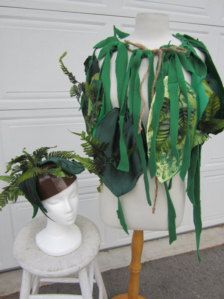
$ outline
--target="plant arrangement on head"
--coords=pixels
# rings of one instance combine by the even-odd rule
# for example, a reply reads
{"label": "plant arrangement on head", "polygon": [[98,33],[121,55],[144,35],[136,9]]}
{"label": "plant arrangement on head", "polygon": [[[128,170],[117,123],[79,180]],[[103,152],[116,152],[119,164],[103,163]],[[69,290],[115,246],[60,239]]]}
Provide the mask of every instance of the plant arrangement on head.
{"label": "plant arrangement on head", "polygon": [[42,200],[46,199],[47,193],[41,186],[44,179],[56,183],[60,180],[64,180],[68,186],[76,179],[76,174],[81,173],[84,169],[81,163],[76,161],[76,154],[72,151],[48,151],[54,147],[40,147],[31,154],[26,151],[26,149],[23,149],[22,154],[12,159],[8,163],[5,175],[0,176],[0,180],[7,183],[0,194],[0,210],[10,202],[15,202],[19,196],[25,196],[28,201],[30,202],[33,207],[33,217],[35,217],[39,209],[46,215],[47,211],[42,204]]}

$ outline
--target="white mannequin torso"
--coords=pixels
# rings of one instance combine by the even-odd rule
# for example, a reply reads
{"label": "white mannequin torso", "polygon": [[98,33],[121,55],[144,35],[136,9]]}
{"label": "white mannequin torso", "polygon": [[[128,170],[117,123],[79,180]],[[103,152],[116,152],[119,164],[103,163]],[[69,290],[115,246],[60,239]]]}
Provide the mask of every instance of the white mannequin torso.
{"label": "white mannequin torso", "polygon": [[[142,230],[163,231],[168,229],[168,220],[167,201],[164,186],[159,183],[158,192],[154,214],[152,209],[155,190],[155,180],[150,178],[148,173],[149,178],[150,192],[152,203],[151,207],[148,205],[145,193],[145,189],[143,175],[140,176],[136,185],[130,192],[120,197],[127,225],[129,229],[138,230]],[[174,45],[180,45],[180,41],[171,35],[169,28],[169,21],[168,16],[161,14],[149,14],[138,14],[136,18],[136,23],[134,33],[128,36],[125,40],[141,44],[150,49],[155,49],[170,42]],[[119,228],[121,227],[117,216],[117,198],[104,184],[102,190],[99,194],[101,218],[108,225]],[[172,188],[170,192],[173,203],[176,213],[176,228],[180,225],[183,219],[185,202],[185,184],[177,175],[173,179]],[[113,107],[119,107],[117,93],[115,69],[115,65],[116,53],[112,55],[111,64],[111,81],[111,100]],[[142,80],[148,68],[148,59],[142,59],[139,71],[140,80]],[[141,89],[144,99],[148,98],[147,80],[144,80]],[[147,105],[143,118],[144,125],[146,125],[149,110]],[[186,82],[190,83],[190,75],[183,69]],[[199,51],[195,49],[202,60],[204,60],[203,54]],[[157,57],[155,57],[154,64],[155,72],[157,61]],[[146,106],[149,101],[145,100]]]}

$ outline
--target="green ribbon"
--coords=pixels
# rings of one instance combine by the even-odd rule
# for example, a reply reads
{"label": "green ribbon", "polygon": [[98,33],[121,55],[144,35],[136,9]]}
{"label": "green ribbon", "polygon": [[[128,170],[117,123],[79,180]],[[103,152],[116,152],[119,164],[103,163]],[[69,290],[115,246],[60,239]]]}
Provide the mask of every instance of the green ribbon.
{"label": "green ribbon", "polygon": [[200,191],[200,171],[201,149],[201,145],[198,145],[192,149],[190,167],[188,172],[187,191],[188,196],[193,206],[193,218],[195,227],[196,239],[197,254],[199,262],[201,260],[200,255],[199,248],[200,250],[200,239],[202,228],[201,212]]}
{"label": "green ribbon", "polygon": [[37,177],[33,177],[31,178],[26,180],[21,183],[20,183],[19,187],[22,191],[27,200],[32,204],[33,208],[33,214],[32,218],[34,218],[36,215],[39,208],[43,213],[43,214],[49,218],[46,213],[47,213],[47,211],[43,205],[38,193],[37,188]]}
{"label": "green ribbon", "polygon": [[127,234],[129,234],[127,225],[126,223],[124,214],[121,202],[119,196],[118,199],[118,204],[117,215],[119,219],[121,225],[124,230]]}
{"label": "green ribbon", "polygon": [[168,224],[169,238],[169,242],[170,244],[177,239],[176,230],[176,224],[175,222],[176,218],[176,214],[174,206],[172,202],[172,200],[170,196],[169,189],[169,188],[166,182],[164,182],[165,189],[166,193],[167,200],[168,214]]}
{"label": "green ribbon", "polygon": [[177,158],[178,158],[177,144],[178,138],[178,134],[179,114],[179,90],[177,74],[176,72],[175,65],[174,56],[170,57],[170,61],[168,69],[168,90],[170,101],[170,130],[171,150],[172,154]]}
{"label": "green ribbon", "polygon": [[150,110],[152,99],[152,89],[154,78],[154,53],[149,50],[145,50],[145,54],[148,59],[149,66],[148,83],[147,81],[148,89],[148,106]]}
{"label": "green ribbon", "polygon": [[155,98],[152,109],[152,116],[151,125],[153,132],[153,134],[151,142],[150,149],[149,166],[151,177],[154,177],[156,174],[156,141],[159,125],[159,117],[160,113],[164,100],[164,91],[165,93],[164,87],[164,83],[163,78],[164,80],[164,74],[163,63],[164,53],[162,53],[162,62],[160,71],[156,82],[155,91]]}
{"label": "green ribbon", "polygon": [[187,88],[181,65],[179,58],[177,54],[175,54],[175,60],[176,72],[178,80],[179,87],[185,99],[187,106],[187,127],[186,136],[183,153],[183,159],[180,171],[180,177],[181,177],[183,181],[185,177],[190,164],[191,145],[190,138],[190,123],[191,109],[190,104],[188,99],[188,95]]}
{"label": "green ribbon", "polygon": [[124,123],[125,117],[126,97],[126,93],[127,89],[130,70],[130,65],[127,70],[128,61],[128,57],[127,48],[123,43],[118,46],[118,50],[115,65],[116,69],[117,87],[117,92],[120,110],[119,122],[120,136],[119,142],[120,160],[117,169],[123,171],[128,172],[129,170],[129,160],[128,156],[127,147],[124,136]]}
{"label": "green ribbon", "polygon": [[134,130],[136,141],[137,146],[139,153],[143,170],[143,174],[146,193],[146,196],[148,204],[151,205],[151,201],[150,197],[149,186],[148,174],[146,156],[145,152],[144,143],[146,146],[146,144],[143,140],[143,136],[139,131],[139,121],[141,109],[141,103],[142,101],[140,91],[140,80],[139,73],[138,73],[141,62],[142,55],[142,51],[141,50],[137,50],[135,55],[134,58],[132,69],[132,73],[134,77],[134,93],[132,97],[131,98],[132,102],[130,104],[132,108],[131,109],[133,117]]}
{"label": "green ribbon", "polygon": [[191,58],[187,58],[185,54],[179,53],[178,56],[180,60],[182,65],[187,72],[191,73],[191,85],[194,90],[196,94],[197,100],[197,121],[199,122],[201,118],[208,103],[208,98],[206,94],[205,90],[202,84],[202,80],[206,77],[207,69],[206,71],[206,66],[204,63],[199,57],[192,53]]}
{"label": "green ribbon", "polygon": [[108,111],[110,111],[112,108],[110,97],[110,63],[111,57],[110,52],[108,52],[103,62],[100,73],[100,80],[102,81],[103,93],[102,99],[102,103],[100,111],[97,122],[98,124]]}

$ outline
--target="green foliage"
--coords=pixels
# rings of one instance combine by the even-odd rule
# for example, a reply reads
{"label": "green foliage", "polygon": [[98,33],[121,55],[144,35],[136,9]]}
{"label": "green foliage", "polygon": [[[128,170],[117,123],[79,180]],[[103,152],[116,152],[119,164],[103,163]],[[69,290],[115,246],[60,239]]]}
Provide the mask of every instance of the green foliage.
{"label": "green foliage", "polygon": [[[57,177],[64,177],[74,175],[74,172],[78,173],[83,170],[83,166],[79,163],[75,161],[76,154],[72,151],[48,151],[56,147],[42,147],[37,149],[30,155],[24,148],[21,155],[14,158],[9,161],[6,168],[6,172],[9,175],[4,175],[0,176],[0,181],[6,182],[6,186],[2,188],[2,192],[0,194],[0,211],[8,202],[15,202],[20,195],[25,195],[21,189],[21,185],[31,179],[48,174]],[[51,168],[47,167],[47,164],[51,164],[53,166]],[[35,209],[37,208],[35,204]]]}
{"label": "green foliage", "polygon": [[117,36],[122,39],[129,36],[129,34],[121,31],[122,30],[119,30],[115,25],[113,28],[114,32],[114,36]]}
{"label": "green foliage", "polygon": [[70,72],[64,64],[63,60],[64,58],[67,54],[67,52],[64,52],[59,59],[59,61],[60,67],[65,75],[68,76],[69,79],[72,84],[73,84],[71,88],[70,89],[70,96],[72,97],[76,97],[79,102],[81,97],[81,96],[85,88],[83,83],[77,81],[77,80],[73,74],[74,73]]}
{"label": "green foliage", "polygon": [[82,157],[78,155],[75,156],[75,159],[81,163],[90,173],[94,173],[99,176],[100,176],[104,168],[104,166],[107,161],[107,159],[105,155],[105,151],[107,147],[107,144],[103,143],[102,144],[99,140],[83,131],[80,133],[73,132],[73,134],[80,136],[81,141],[83,141],[82,145],[84,153],[89,157]]}
{"label": "green foliage", "polygon": [[68,70],[64,64],[63,61],[64,58],[67,54],[67,52],[64,52],[59,59],[60,66],[65,75],[67,75],[69,79],[72,84],[76,84],[78,82],[73,74],[70,72]]}

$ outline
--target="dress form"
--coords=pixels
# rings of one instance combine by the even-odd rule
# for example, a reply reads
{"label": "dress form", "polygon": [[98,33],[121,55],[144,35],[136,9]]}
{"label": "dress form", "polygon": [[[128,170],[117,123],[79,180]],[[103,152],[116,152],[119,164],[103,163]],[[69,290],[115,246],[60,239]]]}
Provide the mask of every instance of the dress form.
{"label": "dress form", "polygon": [[[151,179],[149,174],[150,193],[152,200],[152,207],[149,206],[146,199],[143,175],[141,175],[135,187],[128,193],[120,197],[127,225],[129,229],[139,230],[164,231],[168,229],[168,216],[166,195],[163,184],[158,184],[158,192],[156,202],[153,210],[153,203],[155,196],[155,178]],[[171,33],[169,27],[169,20],[167,15],[159,14],[142,13],[137,15],[135,28],[133,33],[126,38],[126,41],[141,44],[148,48],[153,49],[158,48],[169,43],[179,46],[179,42]],[[117,207],[117,199],[109,189],[104,185],[99,195],[101,216],[104,222],[109,226],[120,228],[120,224],[116,213]],[[176,213],[176,228],[180,225],[183,219],[185,202],[185,187],[184,183],[178,175],[173,178],[172,188],[170,193]],[[115,65],[116,54],[113,54],[111,62],[111,100],[113,107],[118,107],[118,101],[116,84]],[[148,68],[148,63],[147,58],[143,59],[139,70],[140,80],[142,80]],[[142,96],[147,99],[147,79],[142,83]],[[149,110],[145,99],[146,106],[145,113],[143,117],[143,122],[145,126]],[[190,83],[190,75],[183,69],[186,82]],[[156,70],[157,58],[155,55],[154,67]],[[201,58],[204,58],[202,54],[197,52]]]}

